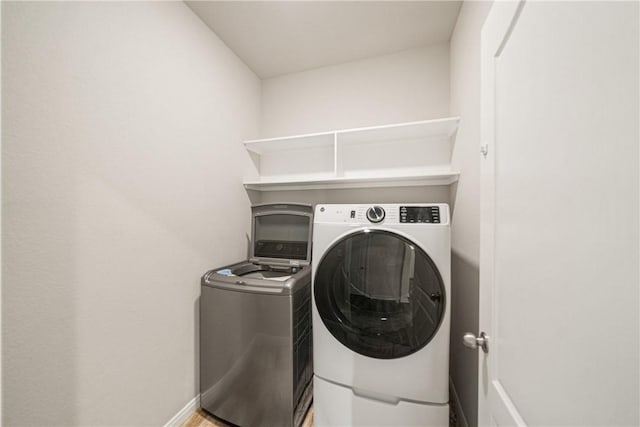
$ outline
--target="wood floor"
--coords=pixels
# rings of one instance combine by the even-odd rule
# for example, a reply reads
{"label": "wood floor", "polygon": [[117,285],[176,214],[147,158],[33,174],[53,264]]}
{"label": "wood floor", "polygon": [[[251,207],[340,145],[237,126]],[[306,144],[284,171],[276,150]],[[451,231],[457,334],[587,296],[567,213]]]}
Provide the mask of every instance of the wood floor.
{"label": "wood floor", "polygon": [[[194,413],[180,427],[230,427],[228,424],[216,419],[200,409],[199,409]],[[314,415],[313,410],[313,404],[309,409],[301,427],[313,427],[313,419]],[[449,427],[458,427],[457,418],[454,412],[450,410]]]}
{"label": "wood floor", "polygon": [[[204,411],[199,408],[194,414],[189,417],[180,427],[230,427],[229,424],[223,422],[214,418]],[[313,427],[313,406],[311,406],[303,422],[301,427]]]}

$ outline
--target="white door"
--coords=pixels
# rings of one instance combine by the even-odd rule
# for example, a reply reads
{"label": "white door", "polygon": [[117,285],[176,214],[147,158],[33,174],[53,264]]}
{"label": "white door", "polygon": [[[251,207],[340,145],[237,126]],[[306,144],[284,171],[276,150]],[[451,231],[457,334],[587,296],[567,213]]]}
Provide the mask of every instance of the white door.
{"label": "white door", "polygon": [[639,57],[638,2],[495,2],[482,32],[482,143],[482,186],[480,328],[489,336],[489,353],[480,352],[479,389],[479,424],[484,425],[639,425],[639,164]]}

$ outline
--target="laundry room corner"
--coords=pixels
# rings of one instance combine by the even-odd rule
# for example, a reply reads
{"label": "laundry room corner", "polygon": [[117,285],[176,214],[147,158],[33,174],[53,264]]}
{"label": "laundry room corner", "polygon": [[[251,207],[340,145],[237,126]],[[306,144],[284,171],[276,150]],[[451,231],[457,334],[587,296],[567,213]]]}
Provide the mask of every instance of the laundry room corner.
{"label": "laundry room corner", "polygon": [[0,426],[329,427],[640,426],[640,1],[487,0],[245,1],[230,0],[50,1],[0,0],[0,327]]}

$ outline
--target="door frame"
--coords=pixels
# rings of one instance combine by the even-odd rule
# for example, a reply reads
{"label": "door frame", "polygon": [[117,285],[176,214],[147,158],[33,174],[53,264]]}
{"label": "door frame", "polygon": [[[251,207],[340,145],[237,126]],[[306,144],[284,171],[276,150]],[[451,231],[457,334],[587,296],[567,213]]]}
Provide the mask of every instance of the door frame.
{"label": "door frame", "polygon": [[496,61],[500,56],[508,42],[527,0],[517,1],[494,1],[481,32],[481,148],[482,158],[481,162],[480,245],[479,327],[479,331],[484,331],[489,337],[489,353],[479,352],[478,385],[478,425],[506,425],[527,426],[508,395],[499,382],[493,379],[492,373],[496,373],[497,359],[495,344],[491,342],[491,337],[497,333],[497,316],[493,309],[496,294],[495,285],[495,233],[496,227],[495,212],[495,154],[496,150],[495,131],[495,98],[496,88],[495,73]]}

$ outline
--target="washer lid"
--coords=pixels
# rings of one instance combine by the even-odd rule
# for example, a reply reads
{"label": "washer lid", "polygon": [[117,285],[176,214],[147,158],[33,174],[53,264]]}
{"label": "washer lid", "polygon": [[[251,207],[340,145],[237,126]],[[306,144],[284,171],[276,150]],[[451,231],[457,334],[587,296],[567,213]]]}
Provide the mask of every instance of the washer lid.
{"label": "washer lid", "polygon": [[311,242],[313,218],[313,210],[311,205],[286,203],[256,205],[252,207],[252,235],[250,253],[250,261],[255,263],[282,266],[310,265],[311,256]]}

